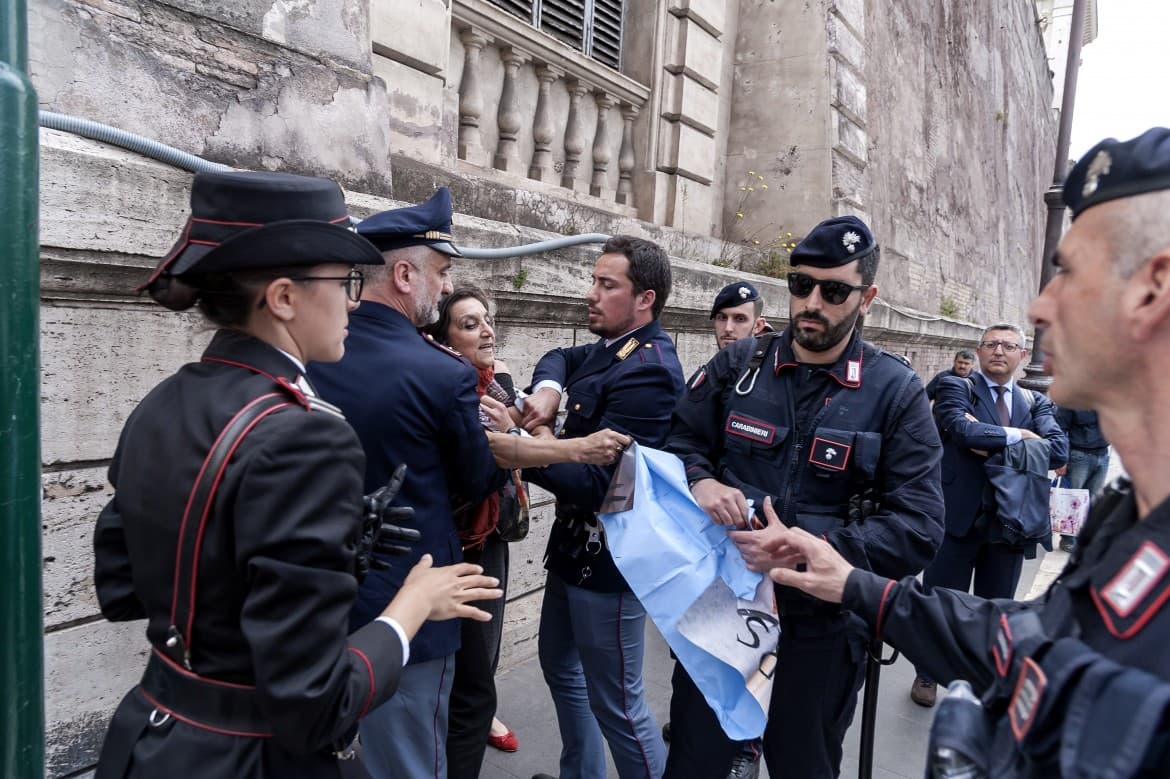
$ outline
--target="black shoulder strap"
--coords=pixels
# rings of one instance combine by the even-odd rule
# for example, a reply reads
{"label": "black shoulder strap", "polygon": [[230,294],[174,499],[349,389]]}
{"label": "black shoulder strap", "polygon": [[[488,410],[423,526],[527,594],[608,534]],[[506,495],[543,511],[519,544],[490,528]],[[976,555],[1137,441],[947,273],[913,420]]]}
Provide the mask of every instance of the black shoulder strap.
{"label": "black shoulder strap", "polygon": [[773,342],[780,334],[774,331],[761,334],[758,338],[743,368],[736,372],[738,378],[733,388],[738,394],[745,395],[750,394],[755,384],[755,378],[770,349]]}
{"label": "black shoulder strap", "polygon": [[228,462],[243,439],[261,419],[278,410],[298,404],[285,392],[272,392],[249,402],[223,428],[205,459],[189,495],[180,526],[176,554],[171,619],[165,650],[169,657],[190,670],[190,658],[198,569],[198,555],[205,527],[212,509],[214,497]]}

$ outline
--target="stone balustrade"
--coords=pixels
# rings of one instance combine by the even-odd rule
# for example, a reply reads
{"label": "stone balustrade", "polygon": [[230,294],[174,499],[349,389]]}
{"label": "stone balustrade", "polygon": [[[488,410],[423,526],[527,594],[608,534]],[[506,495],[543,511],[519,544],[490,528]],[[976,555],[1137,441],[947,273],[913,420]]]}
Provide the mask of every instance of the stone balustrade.
{"label": "stone balustrade", "polygon": [[630,207],[634,207],[634,177],[639,165],[636,119],[651,93],[649,88],[557,41],[483,0],[456,0],[452,8],[452,37],[453,59],[462,52],[461,78],[458,83],[458,158],[472,165],[514,173]]}

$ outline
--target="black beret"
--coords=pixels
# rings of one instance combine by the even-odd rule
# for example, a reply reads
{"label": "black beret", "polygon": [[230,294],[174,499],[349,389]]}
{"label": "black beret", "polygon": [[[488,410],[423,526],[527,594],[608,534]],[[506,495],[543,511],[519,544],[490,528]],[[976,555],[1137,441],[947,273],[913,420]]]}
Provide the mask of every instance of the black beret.
{"label": "black beret", "polygon": [[1170,188],[1170,128],[1154,127],[1135,138],[1124,142],[1111,138],[1103,140],[1083,155],[1070,172],[1063,187],[1063,199],[1075,218],[1087,208],[1111,200]]}
{"label": "black beret", "polygon": [[356,229],[382,251],[388,251],[420,245],[425,245],[445,254],[457,257],[462,255],[454,244],[451,233],[452,213],[451,196],[447,187],[442,186],[425,202],[415,206],[387,210],[371,216],[360,223]]}
{"label": "black beret", "polygon": [[868,227],[858,217],[847,215],[825,220],[816,226],[792,251],[789,261],[792,266],[803,265],[825,268],[842,266],[871,254],[878,247]]}
{"label": "black beret", "polygon": [[756,288],[745,280],[729,284],[722,289],[715,298],[709,318],[713,319],[718,312],[725,308],[740,305],[744,303],[758,300],[760,295]]}
{"label": "black beret", "polygon": [[328,179],[281,173],[230,171],[197,173],[191,189],[191,212],[180,238],[138,290],[147,289],[158,302],[181,311],[195,302],[190,288],[181,296],[169,280],[194,274],[221,273],[279,267],[316,265],[332,262],[347,264],[382,264],[384,260],[372,244],[353,231],[340,186]]}

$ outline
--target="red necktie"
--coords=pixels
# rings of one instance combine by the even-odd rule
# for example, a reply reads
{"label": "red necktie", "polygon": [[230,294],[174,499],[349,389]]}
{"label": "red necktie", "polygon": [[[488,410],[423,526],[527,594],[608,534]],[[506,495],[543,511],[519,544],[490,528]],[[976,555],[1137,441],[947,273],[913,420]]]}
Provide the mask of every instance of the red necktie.
{"label": "red necktie", "polygon": [[996,408],[1000,422],[1002,427],[1011,427],[1010,416],[1005,399],[1005,394],[1008,388],[1003,386],[997,386],[995,389],[997,393]]}

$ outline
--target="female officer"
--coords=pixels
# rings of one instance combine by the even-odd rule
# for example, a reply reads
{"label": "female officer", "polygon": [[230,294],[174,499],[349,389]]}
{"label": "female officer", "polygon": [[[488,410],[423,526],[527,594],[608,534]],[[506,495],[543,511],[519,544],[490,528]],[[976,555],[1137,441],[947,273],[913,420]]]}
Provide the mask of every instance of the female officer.
{"label": "female officer", "polygon": [[200,361],[185,366],[154,389],[129,417],[108,473],[116,493],[98,519],[95,535],[95,585],[104,616],[112,620],[146,619],[151,652],[144,678],[119,704],[107,735],[96,776],[333,777],[356,767],[344,747],[358,720],[393,694],[414,633],[426,619],[491,618],[468,602],[499,597],[496,582],[468,563],[435,570],[425,556],[378,620],[347,636],[347,619],[356,589],[354,567],[362,507],[363,454],[356,436],[337,410],[317,399],[302,372],[308,360],[337,361],[343,353],[348,311],[354,307],[364,278],[354,265],[382,263],[378,250],[350,230],[342,193],[332,181],[284,174],[231,172],[196,175],[192,192],[192,214],[178,243],[144,285],[158,302],[177,311],[195,305],[218,330]]}

